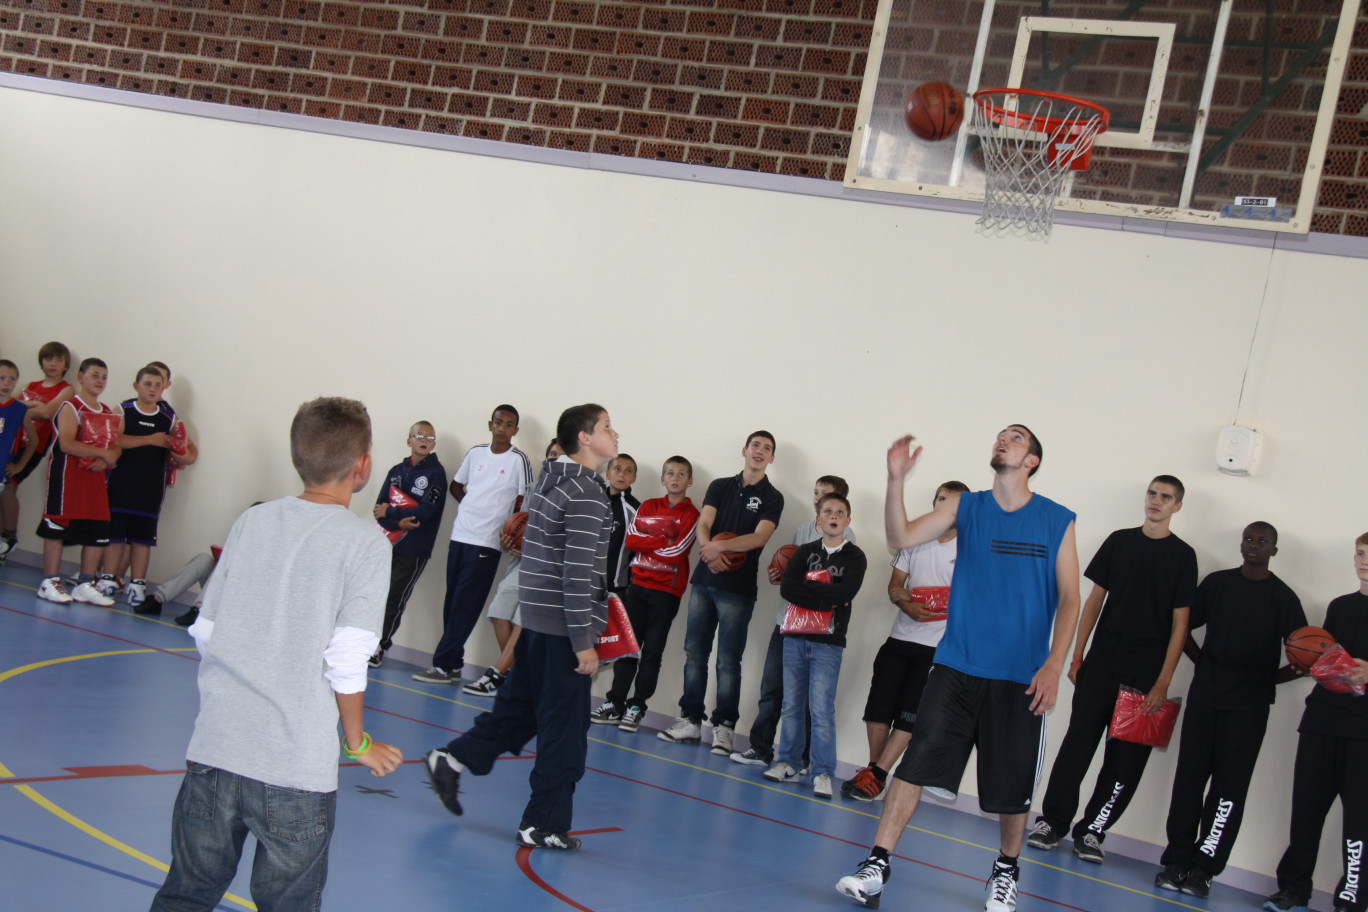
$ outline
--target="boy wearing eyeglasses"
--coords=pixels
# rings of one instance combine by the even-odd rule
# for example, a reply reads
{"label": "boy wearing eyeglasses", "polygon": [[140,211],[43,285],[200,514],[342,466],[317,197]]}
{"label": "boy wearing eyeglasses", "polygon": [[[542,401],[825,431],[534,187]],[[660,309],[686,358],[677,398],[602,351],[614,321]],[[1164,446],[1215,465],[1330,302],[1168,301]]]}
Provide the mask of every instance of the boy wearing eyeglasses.
{"label": "boy wearing eyeglasses", "polygon": [[[411,427],[407,441],[411,451],[409,456],[390,469],[380,489],[373,511],[377,523],[389,532],[399,530],[405,533],[393,546],[389,589],[379,646],[368,662],[371,667],[379,667],[399,626],[409,598],[431,555],[444,510],[447,475],[435,452],[436,438],[433,424],[420,420]],[[390,506],[390,488],[403,493],[417,504],[410,507]]]}

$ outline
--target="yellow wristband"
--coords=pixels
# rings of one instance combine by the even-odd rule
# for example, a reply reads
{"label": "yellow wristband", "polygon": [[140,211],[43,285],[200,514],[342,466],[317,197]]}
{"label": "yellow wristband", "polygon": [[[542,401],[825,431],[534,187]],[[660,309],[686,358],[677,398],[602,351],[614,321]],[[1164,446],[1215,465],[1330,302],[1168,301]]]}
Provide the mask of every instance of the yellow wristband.
{"label": "yellow wristband", "polygon": [[370,750],[372,744],[369,734],[363,731],[363,735],[361,744],[357,750],[353,751],[348,747],[345,736],[343,737],[341,747],[343,754],[349,758],[354,760],[365,754]]}

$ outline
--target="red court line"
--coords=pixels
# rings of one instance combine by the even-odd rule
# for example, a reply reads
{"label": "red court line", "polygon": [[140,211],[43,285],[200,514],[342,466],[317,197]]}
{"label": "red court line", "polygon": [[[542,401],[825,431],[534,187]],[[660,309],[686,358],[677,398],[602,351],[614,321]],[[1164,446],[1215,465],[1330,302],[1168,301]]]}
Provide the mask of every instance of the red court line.
{"label": "red court line", "polygon": [[[548,893],[582,912],[593,912],[595,911],[571,899],[552,887],[535,872],[531,865],[530,859],[534,849],[527,847],[520,847],[517,851],[515,857],[517,865],[531,881]],[[576,831],[571,831],[571,835],[581,836],[623,831],[618,826],[597,829]]]}
{"label": "red court line", "polygon": [[[718,808],[735,812],[755,819],[853,846],[865,850],[867,846],[853,841],[735,807],[704,798],[635,779],[627,776],[598,769],[592,771],[615,778],[709,805]],[[892,857],[917,864],[931,869],[977,881],[978,877],[907,856],[894,854]],[[1019,891],[1020,895],[1032,897],[1075,912],[1091,912],[1085,909],[1044,896]]]}

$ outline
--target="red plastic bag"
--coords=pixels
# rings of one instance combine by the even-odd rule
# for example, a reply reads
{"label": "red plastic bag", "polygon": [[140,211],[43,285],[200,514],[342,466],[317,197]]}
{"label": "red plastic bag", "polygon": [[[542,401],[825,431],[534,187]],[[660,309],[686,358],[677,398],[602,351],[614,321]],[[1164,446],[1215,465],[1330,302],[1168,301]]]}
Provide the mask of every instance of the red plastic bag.
{"label": "red plastic bag", "polygon": [[[835,619],[834,612],[809,609],[788,602],[780,626],[782,634],[831,635],[835,629]],[[827,583],[831,581],[829,572],[825,569],[809,570],[805,575],[807,580]]]}
{"label": "red plastic bag", "polygon": [[600,664],[606,664],[624,658],[634,659],[640,657],[640,648],[622,601],[615,593],[609,593],[607,597],[608,618],[606,628],[600,636],[596,647]]}
{"label": "red plastic bag", "polygon": [[646,536],[657,536],[671,539],[677,537],[679,524],[677,518],[667,515],[655,515],[642,517],[638,514],[634,520],[634,525],[639,533]]}
{"label": "red plastic bag", "polygon": [[1355,661],[1342,646],[1337,644],[1325,652],[1312,666],[1309,673],[1321,686],[1334,693],[1351,693],[1361,697],[1365,694],[1365,685],[1353,683],[1352,676],[1357,669]]}
{"label": "red plastic bag", "polygon": [[926,618],[923,622],[946,620],[950,587],[927,587],[912,587],[909,591],[911,598],[915,601],[924,603],[927,610],[933,613],[932,617]]}
{"label": "red plastic bag", "polygon": [[[80,442],[103,449],[110,449],[117,443],[119,424],[122,418],[120,414],[108,412],[88,412],[80,412],[79,438]],[[88,469],[95,463],[95,457],[77,457],[78,468]]]}
{"label": "red plastic bag", "polygon": [[184,456],[188,453],[187,434],[183,422],[176,420],[168,437],[168,446],[169,452],[166,459],[166,487],[172,487],[176,482],[179,467],[172,456]]}
{"label": "red plastic bag", "polygon": [[[417,502],[391,484],[388,494],[388,502],[390,506],[403,509],[417,506]],[[398,542],[407,534],[407,530],[403,529],[388,530],[377,523],[377,527],[385,535],[392,545]]]}
{"label": "red plastic bag", "polygon": [[1119,688],[1112,719],[1109,728],[1109,736],[1121,740],[1163,749],[1168,747],[1181,707],[1181,698],[1167,699],[1153,714],[1145,715],[1141,708],[1148,695],[1127,685]]}

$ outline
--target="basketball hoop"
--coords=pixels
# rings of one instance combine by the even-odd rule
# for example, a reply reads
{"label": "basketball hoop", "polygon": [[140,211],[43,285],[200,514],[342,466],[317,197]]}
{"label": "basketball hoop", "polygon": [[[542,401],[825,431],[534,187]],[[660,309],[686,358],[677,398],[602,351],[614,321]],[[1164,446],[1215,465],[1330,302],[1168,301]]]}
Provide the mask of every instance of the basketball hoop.
{"label": "basketball hoop", "polygon": [[983,212],[977,223],[988,229],[1020,227],[1032,233],[1050,234],[1055,203],[1069,172],[1086,170],[1094,138],[1108,127],[1109,113],[1105,108],[1084,100],[1055,93],[1019,88],[990,88],[973,94],[970,132],[980,140],[985,172],[985,192]]}

